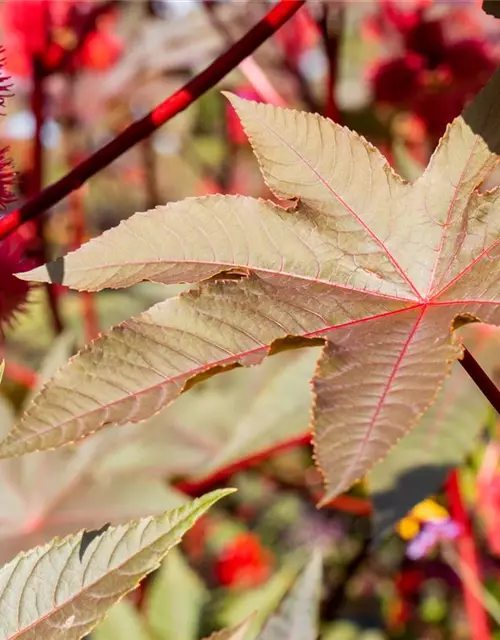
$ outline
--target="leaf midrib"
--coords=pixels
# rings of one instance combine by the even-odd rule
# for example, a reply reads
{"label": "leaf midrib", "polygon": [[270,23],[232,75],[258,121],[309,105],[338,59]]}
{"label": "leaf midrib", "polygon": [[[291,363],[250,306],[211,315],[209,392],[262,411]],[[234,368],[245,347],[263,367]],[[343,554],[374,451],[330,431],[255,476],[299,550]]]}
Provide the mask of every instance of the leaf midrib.
{"label": "leaf midrib", "polygon": [[[263,345],[247,351],[232,355],[191,370],[187,373],[180,373],[165,379],[156,384],[127,395],[108,404],[100,406],[79,416],[74,416],[64,422],[58,423],[57,427],[52,427],[43,431],[37,431],[32,438],[26,438],[15,443],[22,442],[26,443],[40,438],[49,433],[63,429],[66,425],[74,421],[78,421],[86,417],[108,408],[113,407],[132,397],[139,397],[164,385],[168,385],[186,377],[186,382],[198,374],[216,367],[265,351],[269,351],[273,343]],[[406,312],[416,308],[427,307],[427,304],[416,303],[399,309],[370,316],[338,325],[330,325],[309,333],[300,334],[301,337],[306,338],[322,337],[322,335],[338,329]],[[16,432],[22,431],[24,423],[31,418],[31,413],[27,413],[25,418],[20,424]],[[0,459],[11,457],[8,453],[0,454]],[[74,441],[85,439],[89,434],[85,434]],[[96,431],[101,430],[105,425],[101,425]],[[31,410],[36,412],[37,404]],[[41,398],[40,403],[45,399]]]}
{"label": "leaf midrib", "polygon": [[[154,544],[156,544],[162,537],[174,534],[174,541],[168,547],[164,555],[181,540],[182,534],[176,539],[174,531],[178,527],[182,526],[187,517],[180,521],[170,530],[161,535],[151,543],[141,548],[138,552],[131,555],[127,558],[119,565],[115,567],[107,573],[102,575],[91,583],[85,586],[78,592],[61,604],[56,606],[49,612],[42,616],[32,623],[9,636],[6,640],[15,640],[50,618],[72,603],[79,597],[100,582],[121,569],[129,562],[145,551]],[[37,561],[30,573],[28,577],[30,577],[34,568],[54,547],[50,547]],[[78,549],[78,544],[76,544],[68,557],[68,562]],[[196,518],[196,511],[190,514],[189,518]],[[130,530],[126,530],[124,535],[129,534]],[[15,574],[17,567],[15,568],[11,577]],[[94,554],[98,549],[100,545],[97,545]],[[97,616],[96,623],[100,620]],[[143,572],[138,573],[140,576]],[[57,582],[55,589],[57,589]]]}
{"label": "leaf midrib", "polygon": [[[166,260],[161,261],[153,260],[130,261],[119,263],[108,263],[96,266],[86,267],[72,267],[71,273],[91,273],[95,271],[101,271],[108,268],[123,268],[129,266],[137,267],[155,265],[161,266],[162,264],[171,265],[182,264],[191,265],[189,264],[197,265],[220,266],[223,273],[225,267],[232,268],[238,268],[245,269],[253,273],[263,273],[275,276],[281,276],[341,289],[350,292],[390,299],[403,302],[416,302],[415,298],[397,296],[374,291],[370,289],[360,289],[321,278],[316,278],[302,274],[298,274],[282,270],[276,270],[253,266],[246,264],[228,263],[216,261],[202,260],[188,260],[184,259]],[[167,286],[179,284],[195,284],[200,281],[194,281],[174,282],[166,284],[146,277],[145,280]],[[206,282],[219,273],[216,273],[200,282]],[[382,279],[381,280],[386,283],[389,281]],[[109,287],[115,289],[120,287]]]}

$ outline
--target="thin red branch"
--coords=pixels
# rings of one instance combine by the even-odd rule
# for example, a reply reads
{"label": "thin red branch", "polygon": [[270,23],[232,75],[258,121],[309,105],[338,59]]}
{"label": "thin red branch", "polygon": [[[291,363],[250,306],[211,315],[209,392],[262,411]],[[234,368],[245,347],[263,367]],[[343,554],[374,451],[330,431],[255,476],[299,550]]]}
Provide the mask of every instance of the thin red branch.
{"label": "thin red branch", "polygon": [[[215,488],[234,474],[246,470],[263,462],[275,455],[294,448],[310,444],[311,440],[310,434],[306,433],[278,444],[274,446],[238,460],[209,475],[199,479],[191,480],[180,480],[174,483],[175,488],[185,493],[191,497],[198,497]],[[367,499],[348,495],[341,495],[326,504],[323,508],[334,509],[355,515],[368,516],[372,511],[372,505]],[[323,496],[319,494],[310,497],[319,502]]]}
{"label": "thin red branch", "polygon": [[[476,585],[482,585],[478,555],[469,518],[462,498],[457,470],[453,470],[449,476],[446,487],[449,511],[452,518],[462,529],[457,540],[457,548],[461,569],[472,576]],[[471,640],[491,640],[491,634],[487,614],[476,590],[470,589],[470,585],[463,581],[462,585],[466,612],[469,623],[469,631]]]}
{"label": "thin red branch", "polygon": [[[46,106],[45,93],[45,74],[42,59],[36,56],[32,59],[33,76],[31,105],[35,121],[35,131],[33,139],[29,183],[29,194],[35,196],[39,193],[42,187],[44,174],[43,129],[45,121],[45,110]],[[58,307],[57,293],[54,287],[45,284],[45,289],[48,301],[55,333],[59,334],[62,330],[63,326]],[[42,264],[48,260],[45,234],[46,216],[41,216],[37,222],[37,236],[36,259]]]}
{"label": "thin red branch", "polygon": [[60,201],[139,142],[149,136],[162,125],[184,110],[215,85],[270,37],[305,4],[305,0],[281,0],[267,14],[262,20],[228,50],[214,61],[210,66],[150,112],[147,116],[135,122],[114,139],[94,154],[82,162],[65,176],[29,199],[22,205],[0,219],[0,239],[4,238],[25,222],[36,217]]}
{"label": "thin red branch", "polygon": [[465,348],[463,358],[459,361],[465,370],[495,410],[500,414],[500,391],[493,381],[489,377],[472,355],[466,348]]}
{"label": "thin red branch", "polygon": [[305,445],[310,444],[311,438],[310,434],[306,433],[278,444],[274,446],[238,460],[223,468],[214,473],[197,480],[180,480],[175,483],[176,488],[193,497],[199,496],[207,491],[207,487],[211,487],[225,480],[233,474],[254,466],[274,455],[290,449]]}

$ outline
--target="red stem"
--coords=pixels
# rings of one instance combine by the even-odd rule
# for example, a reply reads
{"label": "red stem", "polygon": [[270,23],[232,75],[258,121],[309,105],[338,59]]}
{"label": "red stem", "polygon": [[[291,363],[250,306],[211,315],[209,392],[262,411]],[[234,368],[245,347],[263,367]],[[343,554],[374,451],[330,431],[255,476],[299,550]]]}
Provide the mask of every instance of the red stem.
{"label": "red stem", "polygon": [[464,354],[460,362],[464,369],[475,383],[492,406],[500,416],[500,391],[493,381],[492,381],[472,355],[467,349],[464,349]]}
{"label": "red stem", "polygon": [[[476,586],[482,584],[480,572],[478,555],[469,518],[462,498],[459,481],[458,471],[454,469],[447,480],[446,491],[451,518],[462,528],[457,541],[457,548],[460,564],[464,571],[473,575]],[[476,591],[469,588],[466,583],[462,580],[465,608],[469,623],[470,640],[491,640],[491,636],[487,614]]]}
{"label": "red stem", "polygon": [[[33,89],[31,99],[31,104],[35,122],[35,132],[33,142],[30,172],[29,193],[35,196],[39,193],[43,185],[44,163],[43,142],[42,137],[45,120],[45,75],[42,56],[34,56],[32,61],[33,73]],[[45,286],[55,333],[60,334],[63,328],[58,309],[56,289],[49,285]],[[37,238],[36,259],[42,264],[48,260],[45,237],[45,216],[41,216],[37,223]]]}
{"label": "red stem", "polygon": [[162,125],[184,110],[202,95],[214,86],[272,35],[304,5],[305,0],[280,0],[260,22],[201,73],[150,112],[147,116],[135,122],[113,140],[77,166],[65,176],[29,199],[21,206],[0,219],[0,239],[4,239],[23,223],[35,217],[56,204],[136,144],[150,135]]}
{"label": "red stem", "polygon": [[235,473],[256,465],[274,454],[282,452],[303,445],[310,444],[311,438],[310,434],[306,433],[278,444],[274,446],[237,461],[213,473],[198,480],[181,480],[176,482],[174,486],[181,491],[195,497],[201,495],[207,491],[207,487],[220,483]]}
{"label": "red stem", "polygon": [[[310,434],[306,433],[278,444],[236,461],[203,478],[192,480],[179,480],[174,483],[175,488],[185,493],[191,497],[199,497],[208,491],[214,488],[234,474],[255,466],[276,454],[294,448],[310,444],[311,438]],[[335,509],[355,515],[368,516],[372,510],[372,504],[366,499],[342,494],[325,505],[326,508]],[[311,497],[319,501],[322,496],[318,494]]]}

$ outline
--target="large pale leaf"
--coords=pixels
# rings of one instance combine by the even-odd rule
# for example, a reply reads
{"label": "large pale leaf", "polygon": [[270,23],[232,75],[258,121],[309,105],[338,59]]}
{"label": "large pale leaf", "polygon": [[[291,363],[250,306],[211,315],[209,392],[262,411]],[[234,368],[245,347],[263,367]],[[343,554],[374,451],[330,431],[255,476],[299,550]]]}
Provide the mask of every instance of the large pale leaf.
{"label": "large pale leaf", "polygon": [[[56,535],[64,535],[84,528],[89,529],[98,528],[105,522],[116,524],[147,515],[158,514],[183,503],[185,497],[168,487],[160,477],[154,477],[148,468],[137,473],[127,473],[125,469],[107,463],[111,456],[114,462],[123,455],[134,435],[133,430],[124,429],[117,433],[103,432],[91,439],[68,448],[0,461],[0,564],[12,559],[18,552],[46,542]],[[69,354],[70,336],[61,336],[54,344],[43,365],[40,375],[41,379],[53,373],[67,360]],[[12,424],[13,418],[11,408],[0,397],[0,435],[5,436]]]}
{"label": "large pale leaf", "polygon": [[259,637],[259,640],[316,640],[319,632],[319,600],[321,596],[322,576],[322,560],[320,552],[315,552],[304,570],[281,605],[279,609],[267,622]]}
{"label": "large pale leaf", "polygon": [[140,579],[157,567],[164,556],[207,509],[233,490],[213,492],[184,506],[158,517],[146,518],[117,527],[111,527],[95,536],[88,542],[85,532],[59,539],[20,555],[0,569],[0,631],[2,640],[16,639],[45,638],[70,640],[80,638],[93,628],[104,616],[108,608],[137,585]]}
{"label": "large pale leaf", "polygon": [[189,566],[180,552],[173,550],[164,561],[155,576],[153,583],[149,586],[146,601],[143,608],[150,629],[157,640],[198,640],[198,630],[202,608],[208,597],[207,591],[200,579]]}
{"label": "large pale leaf", "polygon": [[[403,438],[381,463],[377,464],[370,475],[370,485],[374,509],[374,537],[376,541],[416,505],[430,495],[440,490],[450,470],[461,463],[474,444],[474,438],[485,425],[492,409],[483,394],[460,366],[455,365],[451,377],[447,380],[436,401],[414,430]],[[497,374],[500,361],[500,330],[483,325],[471,325],[460,330],[473,354],[490,376]]]}
{"label": "large pale leaf", "polygon": [[461,347],[451,330],[457,321],[480,319],[491,324],[500,322],[498,259],[500,216],[496,215],[500,190],[480,194],[477,188],[496,164],[500,138],[498,95],[500,76],[497,72],[486,88],[448,129],[423,175],[410,186],[395,174],[380,153],[361,137],[319,116],[231,98],[251,141],[267,184],[279,198],[296,201],[289,209],[251,198],[218,196],[189,200],[137,216],[58,262],[23,275],[41,281],[57,280],[83,289],[126,285],[145,278],[166,282],[192,282],[225,273],[233,279],[207,283],[122,324],[90,345],[50,382],[0,448],[3,456],[66,444],[106,425],[143,420],[204,376],[238,364],[251,365],[283,347],[283,339],[293,335],[295,347],[312,338],[325,344],[313,385],[317,397],[314,410],[316,455],[328,485],[325,501],[344,490],[387,453],[431,405]]}

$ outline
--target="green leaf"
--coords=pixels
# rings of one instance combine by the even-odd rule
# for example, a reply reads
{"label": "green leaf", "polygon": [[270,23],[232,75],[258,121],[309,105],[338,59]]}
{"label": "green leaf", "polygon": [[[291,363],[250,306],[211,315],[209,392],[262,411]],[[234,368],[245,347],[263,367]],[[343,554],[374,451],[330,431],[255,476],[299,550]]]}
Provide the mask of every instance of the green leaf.
{"label": "green leaf", "polygon": [[[450,470],[461,463],[474,444],[474,438],[485,424],[492,409],[485,397],[461,366],[457,362],[451,376],[446,382],[435,403],[412,432],[403,438],[381,463],[377,464],[369,477],[374,509],[374,537],[376,541],[421,501],[440,490]],[[500,330],[482,325],[471,325],[460,330],[469,348],[488,374],[495,375],[500,357]]]}
{"label": "green leaf", "polygon": [[176,203],[136,216],[56,263],[22,274],[21,278],[60,282],[84,289],[125,286],[146,278],[164,283],[212,280],[123,323],[91,344],[54,377],[0,447],[2,457],[59,446],[106,426],[144,420],[177,397],[180,392],[209,376],[236,366],[258,364],[266,356],[286,347],[323,343],[324,347],[313,383],[316,458],[328,484],[324,500],[333,498],[370,470],[415,425],[433,400],[463,349],[451,329],[465,321],[500,322],[500,292],[497,253],[500,240],[499,189],[484,193],[477,189],[497,164],[500,138],[498,95],[500,80],[498,71],[482,92],[448,128],[423,175],[411,185],[395,174],[381,154],[361,137],[323,117],[230,97],[249,137],[266,182],[276,197],[294,203],[286,208],[266,201],[238,196],[213,196]]}
{"label": "green leaf", "polygon": [[144,612],[149,626],[157,640],[198,640],[198,630],[202,608],[208,597],[207,591],[200,579],[189,566],[179,551],[173,550],[164,561],[155,576],[153,582],[149,587],[146,601],[144,605]]}
{"label": "green leaf", "polygon": [[92,633],[92,640],[156,640],[153,636],[149,635],[144,623],[135,606],[126,599],[123,599],[110,608],[105,618],[97,626]]}
{"label": "green leaf", "polygon": [[80,548],[84,531],[61,540],[56,538],[52,542],[19,555],[0,570],[0,615],[2,639],[61,638],[68,640],[80,638],[95,627],[110,607],[135,586],[148,573],[157,568],[168,551],[179,542],[183,534],[216,502],[233,490],[214,491],[184,506],[158,517],[151,517],[108,529],[91,541],[80,560]]}
{"label": "green leaf", "polygon": [[204,640],[244,640],[248,637],[248,633],[252,619],[252,616],[248,618],[240,624],[226,629],[215,632]]}
{"label": "green leaf", "polygon": [[317,550],[312,556],[306,567],[279,608],[278,612],[272,615],[261,632],[258,640],[316,640],[319,632],[319,602],[321,594],[322,580],[322,560],[321,555]]}
{"label": "green leaf", "polygon": [[229,594],[225,597],[221,610],[218,616],[218,622],[221,626],[228,627],[236,625],[242,620],[252,616],[250,624],[249,638],[254,638],[264,624],[267,619],[275,610],[293,584],[303,564],[303,560],[293,556],[286,560],[283,566],[262,586],[239,593]]}

